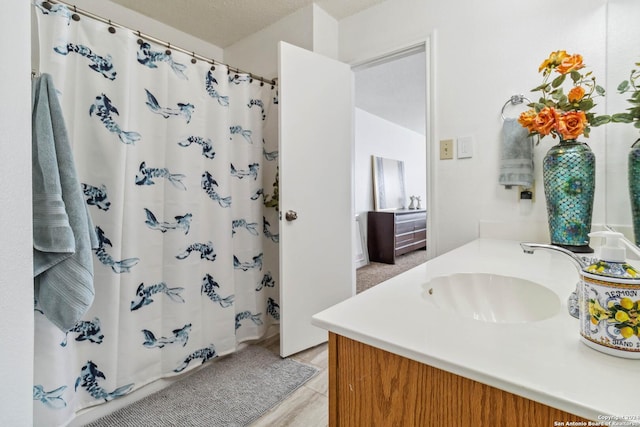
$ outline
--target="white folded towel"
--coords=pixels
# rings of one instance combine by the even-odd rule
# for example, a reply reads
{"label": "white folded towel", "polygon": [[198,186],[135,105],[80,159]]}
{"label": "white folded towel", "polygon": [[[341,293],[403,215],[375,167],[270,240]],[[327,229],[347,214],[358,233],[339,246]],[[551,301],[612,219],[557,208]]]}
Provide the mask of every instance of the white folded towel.
{"label": "white folded towel", "polygon": [[529,135],[527,130],[521,126],[515,118],[506,118],[503,123],[502,139],[501,144],[501,156],[499,168],[499,184],[504,185],[506,189],[515,185],[527,187],[531,187],[534,181],[533,140]]}

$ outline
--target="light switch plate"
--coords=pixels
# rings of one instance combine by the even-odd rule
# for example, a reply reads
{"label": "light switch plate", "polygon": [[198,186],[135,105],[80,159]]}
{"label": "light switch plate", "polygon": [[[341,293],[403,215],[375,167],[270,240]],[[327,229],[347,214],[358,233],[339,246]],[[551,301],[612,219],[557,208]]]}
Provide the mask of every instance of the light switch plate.
{"label": "light switch plate", "polygon": [[452,138],[447,140],[441,140],[440,143],[440,159],[443,160],[449,159],[453,159],[453,142]]}
{"label": "light switch plate", "polygon": [[457,158],[471,158],[473,155],[473,143],[474,141],[472,136],[467,136],[463,137],[458,137],[458,147]]}

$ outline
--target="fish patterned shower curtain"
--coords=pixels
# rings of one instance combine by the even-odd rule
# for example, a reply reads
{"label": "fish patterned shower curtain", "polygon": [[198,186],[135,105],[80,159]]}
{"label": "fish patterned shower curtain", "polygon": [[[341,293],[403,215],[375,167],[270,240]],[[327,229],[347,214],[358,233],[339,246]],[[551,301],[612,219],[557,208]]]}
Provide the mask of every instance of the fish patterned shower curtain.
{"label": "fish patterned shower curtain", "polygon": [[84,16],[76,22],[66,5],[56,4],[46,9],[39,0],[34,5],[39,43],[39,72],[51,74],[60,99],[85,200],[100,243],[94,251],[95,301],[82,320],[66,333],[56,328],[42,313],[35,300],[34,422],[41,427],[67,424],[78,410],[119,398],[159,378],[180,375],[216,357],[234,352],[240,342],[261,338],[279,318],[278,291],[278,257],[277,88],[228,70],[226,66],[204,62],[145,40],[119,27],[111,32],[108,25]]}

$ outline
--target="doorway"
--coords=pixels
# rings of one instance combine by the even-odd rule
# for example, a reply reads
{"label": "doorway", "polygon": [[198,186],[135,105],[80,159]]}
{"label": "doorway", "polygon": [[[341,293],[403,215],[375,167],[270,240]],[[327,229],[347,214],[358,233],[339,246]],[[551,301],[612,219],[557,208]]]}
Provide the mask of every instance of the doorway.
{"label": "doorway", "polygon": [[[433,192],[428,189],[431,184],[430,151],[430,125],[429,45],[428,41],[375,58],[353,66],[355,86],[354,139],[354,208],[363,248],[367,246],[367,214],[374,209],[372,156],[400,160],[404,163],[406,204],[405,208],[409,207],[411,196],[419,197],[421,208],[427,210],[427,249],[403,255],[402,261],[392,265],[364,262],[357,263],[357,286],[360,291],[402,272],[429,259],[435,251],[432,244],[432,217],[430,207]],[[359,281],[366,281],[365,286]]]}

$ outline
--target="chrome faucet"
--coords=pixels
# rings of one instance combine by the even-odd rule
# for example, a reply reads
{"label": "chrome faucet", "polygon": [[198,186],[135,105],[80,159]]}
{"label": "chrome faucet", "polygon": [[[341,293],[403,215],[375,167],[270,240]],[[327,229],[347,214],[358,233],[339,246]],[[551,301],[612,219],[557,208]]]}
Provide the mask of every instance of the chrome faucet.
{"label": "chrome faucet", "polygon": [[576,266],[579,272],[584,268],[589,266],[591,263],[591,259],[587,257],[581,257],[570,251],[561,247],[549,244],[541,244],[537,243],[522,242],[520,245],[524,252],[528,254],[533,254],[534,251],[538,249],[543,249],[555,251],[560,252],[570,257],[572,261]]}
{"label": "chrome faucet", "polygon": [[[523,241],[520,245],[524,252],[528,254],[533,254],[534,250],[541,249],[556,251],[568,255],[578,270],[579,274],[581,274],[582,270],[592,264],[592,259],[588,257],[581,257],[570,251],[561,247],[549,244],[529,243]],[[576,286],[576,290],[571,293],[568,299],[568,310],[570,315],[576,318],[579,318],[579,306],[578,289],[579,281]]]}

